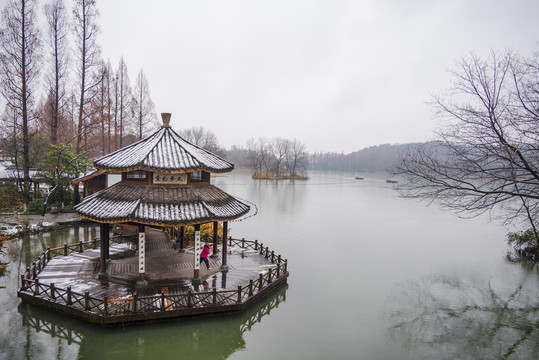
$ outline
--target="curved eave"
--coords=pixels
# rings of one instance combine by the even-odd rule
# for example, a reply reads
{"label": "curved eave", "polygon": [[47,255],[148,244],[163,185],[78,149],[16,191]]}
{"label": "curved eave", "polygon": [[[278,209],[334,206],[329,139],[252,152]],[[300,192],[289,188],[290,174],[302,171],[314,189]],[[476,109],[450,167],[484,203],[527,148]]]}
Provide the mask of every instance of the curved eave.
{"label": "curved eave", "polygon": [[141,165],[130,167],[113,167],[97,166],[95,167],[104,172],[108,171],[113,172],[126,172],[140,170],[154,172],[173,174],[188,173],[199,171],[205,171],[218,174],[230,172],[234,170],[234,165],[232,165],[228,168],[223,169],[219,169],[207,167],[195,167],[187,169],[177,169],[161,168],[149,167]]}
{"label": "curved eave", "polygon": [[145,225],[150,226],[157,226],[161,227],[168,226],[192,226],[198,224],[202,224],[215,221],[232,221],[240,218],[246,214],[243,214],[234,218],[220,219],[212,219],[199,221],[174,223],[172,222],[153,222],[148,220],[120,219],[104,219],[106,220],[91,217],[75,212],[78,216],[94,222],[114,224],[121,223],[136,223]]}
{"label": "curved eave", "polygon": [[197,224],[213,221],[229,221],[234,220],[248,213],[251,207],[212,185],[179,187],[135,186],[118,183],[111,187],[103,190],[88,197],[75,207],[74,213],[82,217],[94,221],[104,223],[132,222],[149,225],[160,226],[176,226]]}

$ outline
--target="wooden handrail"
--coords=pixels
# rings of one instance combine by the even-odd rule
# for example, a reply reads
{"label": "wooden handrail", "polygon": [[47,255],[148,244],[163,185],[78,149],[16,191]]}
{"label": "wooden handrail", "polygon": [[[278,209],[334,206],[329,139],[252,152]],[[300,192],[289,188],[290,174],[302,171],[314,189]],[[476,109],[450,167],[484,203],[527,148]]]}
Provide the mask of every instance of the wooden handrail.
{"label": "wooden handrail", "polygon": [[264,274],[260,274],[257,280],[250,280],[246,286],[239,285],[236,290],[223,290],[217,291],[214,287],[211,291],[194,292],[190,290],[185,293],[175,294],[161,294],[143,297],[137,296],[127,298],[109,299],[105,297],[101,299],[90,296],[89,292],[79,293],[72,291],[70,286],[66,289],[58,288],[53,284],[41,284],[37,276],[53,257],[74,253],[95,246],[97,238],[89,241],[55,248],[48,248],[26,271],[21,277],[21,290],[36,296],[43,296],[68,307],[79,307],[98,316],[114,316],[134,313],[155,312],[221,305],[224,306],[243,303],[283,276],[287,276],[287,260],[271,251],[257,240],[253,241],[229,237],[229,246],[238,246],[244,249],[253,249],[273,263],[277,265],[275,270],[271,268]]}

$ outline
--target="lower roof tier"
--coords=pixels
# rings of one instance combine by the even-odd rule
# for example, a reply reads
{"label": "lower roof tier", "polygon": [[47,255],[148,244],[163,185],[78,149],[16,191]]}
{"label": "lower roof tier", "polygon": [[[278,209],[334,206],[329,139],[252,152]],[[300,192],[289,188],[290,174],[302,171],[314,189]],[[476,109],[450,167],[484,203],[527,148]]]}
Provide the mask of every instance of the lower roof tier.
{"label": "lower roof tier", "polygon": [[87,197],[80,203],[75,206],[74,210],[77,215],[98,222],[108,223],[125,222],[134,222],[148,225],[165,226],[174,226],[189,225],[213,221],[227,221],[236,219],[248,213],[250,209],[248,205],[212,185],[179,187],[139,186],[118,183],[112,186]]}

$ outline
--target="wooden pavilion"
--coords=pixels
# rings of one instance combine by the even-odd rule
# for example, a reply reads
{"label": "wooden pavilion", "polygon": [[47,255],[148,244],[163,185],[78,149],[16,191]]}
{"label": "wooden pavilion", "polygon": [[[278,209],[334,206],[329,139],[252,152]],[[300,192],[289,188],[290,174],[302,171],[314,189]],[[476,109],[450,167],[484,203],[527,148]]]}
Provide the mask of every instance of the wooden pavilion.
{"label": "wooden pavilion", "polygon": [[[200,283],[200,224],[213,222],[213,255],[218,253],[217,238],[217,223],[222,221],[223,239],[227,238],[228,221],[236,219],[249,212],[249,206],[211,184],[210,173],[223,173],[233,171],[234,165],[218,156],[184,139],[171,129],[170,124],[171,114],[163,113],[161,129],[144,139],[102,157],[94,161],[97,176],[108,172],[121,173],[121,181],[83,199],[74,209],[76,214],[84,218],[100,223],[101,240],[99,270],[99,278],[107,278],[107,260],[109,256],[109,224],[118,223],[137,225],[138,231],[138,287],[146,287],[145,226],[152,226],[179,229],[177,236],[182,249],[185,226],[194,226],[194,271],[192,280],[194,284]],[[223,241],[221,270],[227,270],[227,242]]]}

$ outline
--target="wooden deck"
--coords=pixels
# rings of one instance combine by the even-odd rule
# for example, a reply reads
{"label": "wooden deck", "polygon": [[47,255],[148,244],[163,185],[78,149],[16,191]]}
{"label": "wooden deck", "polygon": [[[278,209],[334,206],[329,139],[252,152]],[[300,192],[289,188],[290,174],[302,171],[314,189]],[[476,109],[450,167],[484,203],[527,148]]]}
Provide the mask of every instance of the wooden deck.
{"label": "wooden deck", "polygon": [[115,244],[110,247],[111,262],[108,267],[106,280],[97,280],[99,249],[95,242],[48,250],[33,265],[21,278],[22,284],[18,294],[23,300],[45,308],[67,313],[85,320],[107,326],[153,320],[171,319],[204,314],[244,310],[246,306],[260,299],[287,280],[287,261],[257,242],[228,238],[228,271],[220,271],[221,257],[210,259],[210,269],[206,271],[205,264],[201,265],[200,276],[203,284],[194,286],[190,283],[194,272],[194,252],[192,247],[181,253],[176,249],[166,233],[158,230],[147,230],[146,272],[147,288],[136,290],[138,256],[132,243]]}

